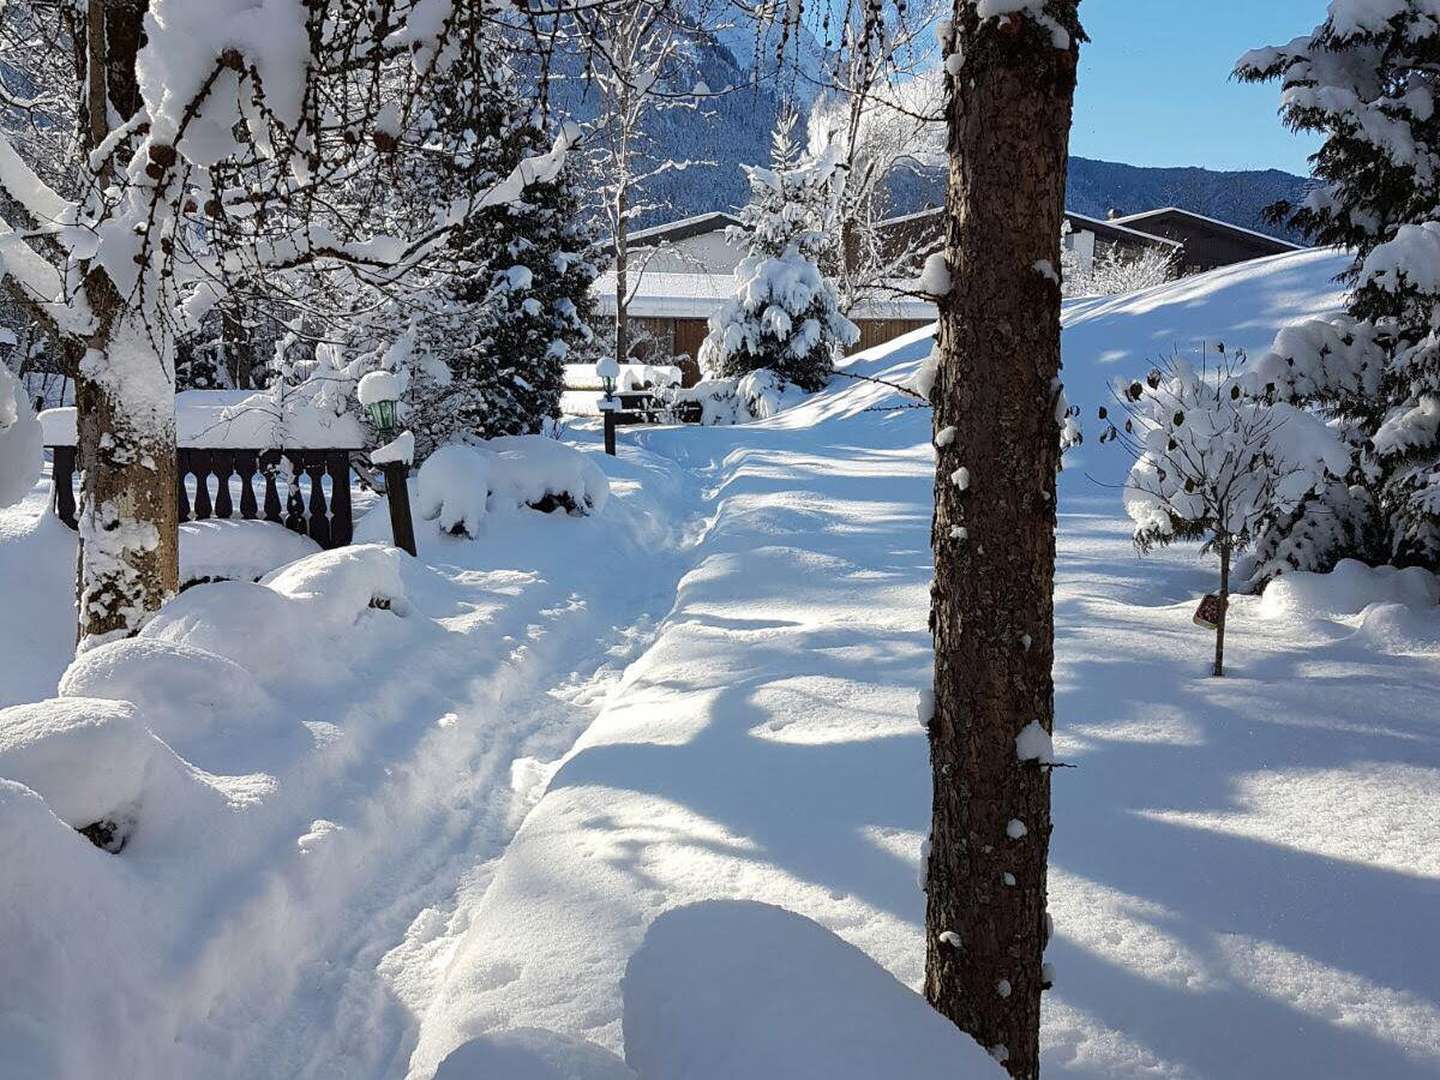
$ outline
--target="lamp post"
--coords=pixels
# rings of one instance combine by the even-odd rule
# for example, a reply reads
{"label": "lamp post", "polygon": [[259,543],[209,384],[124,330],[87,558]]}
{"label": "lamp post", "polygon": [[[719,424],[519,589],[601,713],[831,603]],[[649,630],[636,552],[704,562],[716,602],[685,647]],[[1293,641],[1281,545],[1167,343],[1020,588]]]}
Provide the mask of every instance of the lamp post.
{"label": "lamp post", "polygon": [[611,456],[616,456],[616,412],[619,405],[614,396],[615,386],[620,373],[618,361],[612,357],[604,357],[596,364],[596,370],[601,380],[605,396],[599,404],[603,419],[605,453]]}
{"label": "lamp post", "polygon": [[399,380],[391,371],[374,371],[361,378],[356,394],[378,432],[382,446],[371,454],[372,463],[380,465],[384,474],[394,544],[414,557],[418,554],[408,495],[408,478],[413,441],[411,436],[409,452],[394,452],[391,447],[402,435],[399,431],[397,401],[400,389]]}

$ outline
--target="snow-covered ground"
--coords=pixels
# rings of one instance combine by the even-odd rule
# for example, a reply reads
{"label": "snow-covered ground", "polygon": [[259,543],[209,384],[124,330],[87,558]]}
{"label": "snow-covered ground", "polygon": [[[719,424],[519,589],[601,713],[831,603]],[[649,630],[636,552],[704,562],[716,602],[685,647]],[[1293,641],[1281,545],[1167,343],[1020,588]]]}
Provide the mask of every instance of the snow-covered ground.
{"label": "snow-covered ground", "polygon": [[[152,778],[132,843],[118,856],[99,851],[48,815],[92,812],[29,744],[7,750],[0,716],[0,761],[53,788],[49,807],[14,785],[0,790],[0,969],[28,974],[0,985],[0,1042],[36,1076],[560,1077],[707,1080],[734,1077],[1001,1076],[997,1067],[906,990],[921,978],[923,896],[914,881],[929,802],[926,750],[914,703],[927,678],[931,420],[879,385],[843,378],[799,408],[742,428],[627,429],[618,460],[596,454],[592,426],[571,431],[611,479],[609,504],[588,519],[513,510],[486,515],[476,541],[440,536],[424,524],[418,563],[369,547],[310,557],[262,583],[196,586],[123,656],[98,650],[64,677],[68,693],[131,699],[136,709],[98,705],[52,737],[87,741]],[[1440,965],[1428,931],[1440,900],[1440,621],[1433,578],[1347,566],[1235,604],[1227,679],[1206,678],[1210,638],[1189,619],[1214,570],[1187,547],[1138,558],[1115,488],[1129,460],[1091,440],[1068,457],[1062,490],[1057,621],[1058,756],[1078,767],[1056,773],[1050,903],[1058,981],[1045,1009],[1045,1074],[1100,1077],[1420,1077],[1440,1074]],[[1066,385],[1089,419],[1109,380],[1142,372],[1147,358],[1209,340],[1258,351],[1282,322],[1335,307],[1340,256],[1303,252],[1217,272],[1133,297],[1072,302],[1065,317]],[[0,610],[1,702],[51,697],[67,660],[73,549],[36,498],[0,515],[0,572],[16,602]],[[851,371],[894,379],[913,372],[930,345],[920,333],[852,360]],[[126,769],[95,769],[95,790],[127,791]],[[360,535],[383,536],[383,506]]]}

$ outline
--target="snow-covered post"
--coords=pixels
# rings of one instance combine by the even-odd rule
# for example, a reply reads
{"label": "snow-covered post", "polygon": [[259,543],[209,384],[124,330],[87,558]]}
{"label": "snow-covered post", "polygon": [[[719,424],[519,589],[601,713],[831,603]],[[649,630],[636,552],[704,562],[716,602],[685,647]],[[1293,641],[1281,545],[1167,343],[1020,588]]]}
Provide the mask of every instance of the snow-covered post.
{"label": "snow-covered post", "polygon": [[356,396],[378,430],[382,445],[370,454],[371,463],[383,469],[392,528],[392,536],[395,546],[416,557],[417,549],[409,497],[408,476],[414,453],[415,441],[413,432],[407,430],[397,433],[397,405],[402,389],[399,377],[391,371],[377,370],[366,374],[357,385]]}

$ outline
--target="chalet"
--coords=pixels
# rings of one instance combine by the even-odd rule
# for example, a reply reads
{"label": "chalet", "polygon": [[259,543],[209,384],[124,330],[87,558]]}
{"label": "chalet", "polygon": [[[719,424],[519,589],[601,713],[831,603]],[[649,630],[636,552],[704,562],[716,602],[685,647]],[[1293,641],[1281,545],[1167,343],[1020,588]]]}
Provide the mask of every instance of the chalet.
{"label": "chalet", "polygon": [[1106,224],[1176,241],[1183,245],[1179,263],[1185,272],[1198,272],[1301,249],[1300,245],[1256,231],[1175,207],[1168,207],[1135,214],[1111,218]]}
{"label": "chalet", "polygon": [[743,250],[728,241],[726,231],[728,227],[740,225],[740,220],[733,215],[722,212],[711,212],[628,233],[627,242],[632,267],[643,266],[647,272],[651,270],[666,273],[729,273],[737,266],[744,254]]}
{"label": "chalet", "polygon": [[[684,385],[693,385],[700,377],[698,361],[700,347],[709,331],[708,320],[734,293],[735,281],[732,273],[679,272],[648,269],[630,280],[629,322],[634,343],[632,357],[641,363],[675,363],[682,369]],[[869,348],[933,323],[938,316],[934,303],[904,295],[863,301],[849,314],[862,333],[853,351]],[[594,284],[599,319],[614,318],[616,278],[612,269],[601,275]]]}

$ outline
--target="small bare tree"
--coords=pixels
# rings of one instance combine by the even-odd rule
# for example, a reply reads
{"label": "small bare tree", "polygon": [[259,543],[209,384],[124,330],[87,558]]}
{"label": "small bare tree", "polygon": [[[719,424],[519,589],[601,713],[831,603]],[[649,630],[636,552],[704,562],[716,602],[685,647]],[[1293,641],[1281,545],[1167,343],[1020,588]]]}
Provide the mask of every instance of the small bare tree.
{"label": "small bare tree", "polygon": [[1135,457],[1124,491],[1126,510],[1135,523],[1134,540],[1141,552],[1179,540],[1202,540],[1202,551],[1218,553],[1220,569],[1213,675],[1222,676],[1232,560],[1274,516],[1284,514],[1326,482],[1327,468],[1342,476],[1349,460],[1344,449],[1322,421],[1310,413],[1247,392],[1243,353],[1229,353],[1219,344],[1213,363],[1205,351],[1198,369],[1176,356],[1114,393],[1124,419],[1118,426],[1103,407],[1099,418],[1107,424],[1099,441],[1119,443]]}

